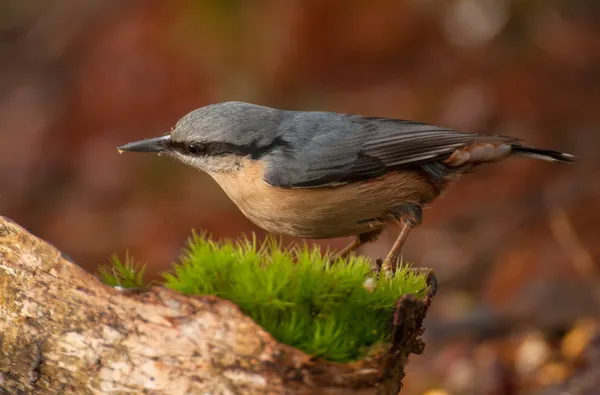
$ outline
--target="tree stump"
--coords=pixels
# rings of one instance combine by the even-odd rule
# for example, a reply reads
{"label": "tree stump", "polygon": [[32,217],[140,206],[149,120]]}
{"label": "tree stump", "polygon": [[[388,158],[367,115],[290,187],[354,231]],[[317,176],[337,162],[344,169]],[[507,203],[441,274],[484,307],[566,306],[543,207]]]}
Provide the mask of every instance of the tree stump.
{"label": "tree stump", "polygon": [[126,292],[103,284],[95,277],[70,261],[59,251],[6,218],[0,217],[0,393],[15,394],[287,394],[398,394],[409,354],[422,352],[424,345],[419,338],[423,332],[422,323],[435,291],[434,286],[422,301],[409,294],[398,300],[394,316],[389,319],[393,343],[385,351],[357,362],[342,364],[315,359],[296,349],[279,343],[231,302],[210,296],[188,296],[157,286],[138,292]]}

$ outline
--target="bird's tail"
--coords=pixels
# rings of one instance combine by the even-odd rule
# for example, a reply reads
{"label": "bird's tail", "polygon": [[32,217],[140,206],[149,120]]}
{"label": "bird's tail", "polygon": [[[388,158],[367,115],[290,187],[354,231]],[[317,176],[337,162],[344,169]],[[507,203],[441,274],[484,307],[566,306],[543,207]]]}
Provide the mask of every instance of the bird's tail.
{"label": "bird's tail", "polygon": [[512,144],[511,147],[513,153],[523,156],[542,160],[550,162],[573,163],[577,158],[573,155],[569,154],[551,150],[534,148],[520,145],[516,144]]}

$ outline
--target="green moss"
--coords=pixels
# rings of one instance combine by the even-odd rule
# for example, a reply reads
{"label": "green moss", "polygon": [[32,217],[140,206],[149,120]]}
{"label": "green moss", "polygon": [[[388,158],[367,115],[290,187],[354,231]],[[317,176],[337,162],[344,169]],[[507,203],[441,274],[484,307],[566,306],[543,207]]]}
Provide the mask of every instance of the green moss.
{"label": "green moss", "polygon": [[[409,293],[422,297],[426,290],[425,277],[411,271],[405,266],[399,268],[395,277],[378,279],[374,287],[365,285],[374,281],[371,265],[365,257],[355,257],[330,265],[328,254],[322,255],[317,248],[310,248],[305,245],[282,249],[280,243],[270,238],[259,248],[255,239],[238,242],[216,242],[205,236],[194,234],[185,252],[171,273],[164,273],[165,285],[169,288],[188,294],[214,295],[232,301],[279,341],[298,348],[309,354],[334,361],[344,362],[360,359],[371,346],[388,342],[390,333],[390,322],[394,305],[399,296]],[[131,277],[125,269],[126,276],[119,277]]]}
{"label": "green moss", "polygon": [[110,259],[112,265],[108,266],[101,266],[98,270],[101,278],[104,283],[113,286],[119,286],[125,288],[136,288],[141,287],[145,284],[143,279],[146,267],[146,265],[134,261],[132,257],[129,256],[129,253],[126,253],[125,263],[121,262],[117,255],[113,255]]}

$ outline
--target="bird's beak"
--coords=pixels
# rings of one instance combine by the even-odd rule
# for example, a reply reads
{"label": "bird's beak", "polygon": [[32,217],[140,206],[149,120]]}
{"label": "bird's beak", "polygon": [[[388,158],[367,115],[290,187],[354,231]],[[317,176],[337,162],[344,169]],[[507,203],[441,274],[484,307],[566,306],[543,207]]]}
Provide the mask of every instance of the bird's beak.
{"label": "bird's beak", "polygon": [[121,153],[124,151],[135,152],[162,152],[166,150],[171,140],[170,135],[167,135],[159,137],[146,139],[129,143],[121,146],[116,149]]}

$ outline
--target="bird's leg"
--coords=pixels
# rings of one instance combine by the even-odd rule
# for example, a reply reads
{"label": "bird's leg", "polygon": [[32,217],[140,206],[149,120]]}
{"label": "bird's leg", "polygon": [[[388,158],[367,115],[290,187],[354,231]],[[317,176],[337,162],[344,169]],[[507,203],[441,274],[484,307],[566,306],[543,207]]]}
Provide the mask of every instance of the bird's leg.
{"label": "bird's leg", "polygon": [[373,231],[362,233],[356,236],[354,240],[341,250],[339,251],[331,258],[330,262],[333,263],[342,258],[346,258],[349,254],[358,248],[362,245],[369,242],[374,242],[382,232],[382,229],[378,229]]}
{"label": "bird's leg", "polygon": [[398,259],[400,255],[402,247],[412,229],[420,224],[422,220],[422,209],[420,205],[411,203],[405,205],[394,213],[402,226],[399,234],[391,249],[385,258],[381,266],[381,272],[387,277],[391,277],[396,268]]}
{"label": "bird's leg", "polygon": [[331,263],[333,263],[342,258],[344,258],[350,253],[358,248],[362,244],[360,241],[359,236],[355,236],[351,243],[350,243],[336,253],[331,257]]}
{"label": "bird's leg", "polygon": [[385,276],[391,276],[394,271],[403,245],[407,238],[410,231],[413,227],[407,220],[403,220],[402,227],[400,233],[392,247],[385,258],[382,264],[381,269]]}

